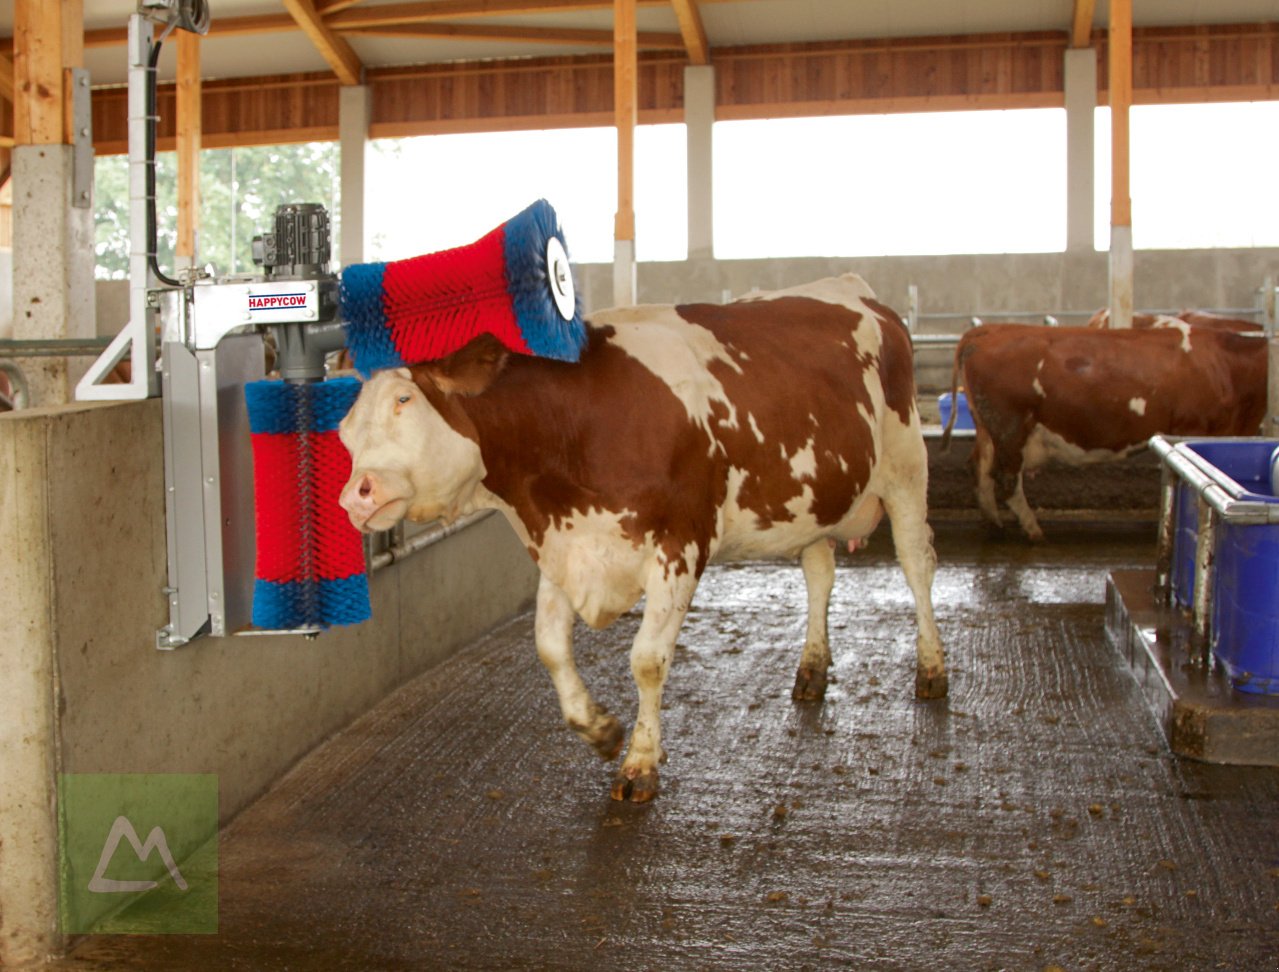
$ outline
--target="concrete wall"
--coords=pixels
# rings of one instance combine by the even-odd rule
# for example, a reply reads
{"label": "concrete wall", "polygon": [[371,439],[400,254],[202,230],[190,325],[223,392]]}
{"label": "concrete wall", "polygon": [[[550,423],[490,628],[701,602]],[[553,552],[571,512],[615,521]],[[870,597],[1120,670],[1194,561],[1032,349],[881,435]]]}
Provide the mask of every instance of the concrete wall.
{"label": "concrete wall", "polygon": [[0,339],[7,339],[12,338],[13,330],[13,292],[12,285],[13,281],[12,272],[13,255],[11,249],[0,248]]}
{"label": "concrete wall", "polygon": [[265,789],[304,753],[374,704],[393,688],[532,601],[537,570],[503,518],[493,515],[371,579],[373,620],[350,629],[335,629],[312,641],[296,636],[205,638],[170,653],[155,649],[155,631],[166,622],[166,566],[160,401],[152,401],[39,409],[0,416],[0,602],[4,604],[6,637],[0,640],[0,914],[0,967],[14,967],[57,949],[55,780],[62,773],[213,773],[219,777],[221,817],[224,821]]}
{"label": "concrete wall", "polygon": [[[919,287],[923,312],[953,312],[965,318],[978,312],[1075,310],[1088,315],[1106,303],[1109,257],[1103,252],[1039,254],[986,254],[738,260],[696,260],[639,264],[639,298],[641,302],[717,301],[756,289],[771,290],[850,271],[860,273],[884,301],[905,312],[909,284]],[[1138,307],[1253,307],[1262,278],[1279,270],[1279,248],[1186,250],[1140,250],[1135,253],[1135,294]],[[587,310],[608,306],[611,299],[611,264],[584,264],[575,268]]]}
{"label": "concrete wall", "polygon": [[[1061,318],[1061,324],[1082,324],[1092,312],[1105,305],[1108,291],[1108,254],[1092,252],[1063,252],[1042,254],[968,255],[740,260],[700,260],[638,264],[640,303],[717,302],[756,290],[773,290],[851,271],[862,275],[881,299],[905,315],[910,284],[920,289],[921,333],[962,333],[973,314],[1011,312],[1034,314],[1076,312]],[[1135,305],[1138,309],[1240,308],[1257,306],[1257,292],[1267,274],[1279,276],[1279,248],[1255,248],[1232,250],[1138,250],[1134,257]],[[612,301],[611,265],[584,264],[574,268],[587,311],[608,306]],[[917,351],[918,379],[922,390],[949,387],[950,349]]]}
{"label": "concrete wall", "polygon": [[101,336],[114,337],[129,321],[130,282],[126,280],[95,280],[96,319],[96,335]]}

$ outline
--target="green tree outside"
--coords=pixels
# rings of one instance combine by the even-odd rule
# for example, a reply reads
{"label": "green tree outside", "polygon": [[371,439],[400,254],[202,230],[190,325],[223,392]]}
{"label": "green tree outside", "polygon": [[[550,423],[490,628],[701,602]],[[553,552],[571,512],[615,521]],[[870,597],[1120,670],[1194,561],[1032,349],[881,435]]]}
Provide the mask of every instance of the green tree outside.
{"label": "green tree outside", "polygon": [[[197,239],[197,264],[211,267],[216,275],[255,272],[251,251],[252,237],[272,231],[275,207],[287,203],[314,202],[323,204],[331,215],[334,241],[338,239],[340,215],[340,156],[337,142],[318,142],[292,145],[206,150],[200,154],[200,218]],[[128,158],[122,155],[98,157],[95,167],[96,276],[102,279],[127,279],[129,259],[129,215]],[[160,269],[173,273],[177,222],[175,152],[159,153],[156,166],[157,254]]]}

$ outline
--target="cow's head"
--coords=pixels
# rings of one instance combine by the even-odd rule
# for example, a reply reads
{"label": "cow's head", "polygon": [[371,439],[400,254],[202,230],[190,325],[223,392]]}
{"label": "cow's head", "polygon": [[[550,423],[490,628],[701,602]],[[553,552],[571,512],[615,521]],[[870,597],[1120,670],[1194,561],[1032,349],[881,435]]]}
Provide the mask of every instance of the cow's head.
{"label": "cow's head", "polygon": [[440,412],[449,407],[448,395],[428,370],[403,368],[379,372],[366,382],[353,406],[338,428],[341,440],[352,456],[352,474],[339,499],[356,527],[365,532],[388,529],[405,517],[422,522],[439,517],[450,521],[462,511],[486,473],[478,444],[451,425]]}

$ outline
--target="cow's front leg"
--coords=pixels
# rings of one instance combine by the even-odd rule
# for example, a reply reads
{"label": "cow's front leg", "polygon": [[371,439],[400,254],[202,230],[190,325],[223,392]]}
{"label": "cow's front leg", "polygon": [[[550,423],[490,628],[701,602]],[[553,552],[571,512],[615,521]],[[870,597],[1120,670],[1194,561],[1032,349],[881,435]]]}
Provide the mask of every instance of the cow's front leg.
{"label": "cow's front leg", "polygon": [[801,563],[807,587],[808,607],[806,640],[791,697],[797,701],[817,701],[824,698],[831,659],[828,637],[827,621],[829,602],[835,576],[835,560],[833,547],[827,540],[823,539],[802,550]]}
{"label": "cow's front leg", "polygon": [[611,789],[612,799],[644,802],[653,798],[658,792],[658,764],[662,759],[660,712],[663,688],[674,653],[677,635],[690,605],[697,581],[690,573],[668,574],[666,566],[656,568],[657,577],[646,586],[646,602],[643,617],[631,650],[631,666],[639,697],[638,713],[627,754]]}
{"label": "cow's front leg", "polygon": [[535,622],[535,640],[539,658],[548,670],[558,696],[564,718],[570,727],[596,750],[603,759],[611,760],[619,754],[625,733],[616,719],[592,699],[575,666],[572,651],[572,630],[575,618],[574,610],[566,594],[543,574],[539,584]]}

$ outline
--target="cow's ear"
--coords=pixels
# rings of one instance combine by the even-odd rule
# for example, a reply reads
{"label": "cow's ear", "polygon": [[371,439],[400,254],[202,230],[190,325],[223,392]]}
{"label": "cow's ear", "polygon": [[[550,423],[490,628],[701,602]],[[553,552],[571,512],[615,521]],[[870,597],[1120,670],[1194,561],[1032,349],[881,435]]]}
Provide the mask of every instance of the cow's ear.
{"label": "cow's ear", "polygon": [[509,356],[507,349],[492,335],[485,334],[476,338],[453,354],[434,362],[430,362],[420,367],[436,388],[447,394],[473,396],[483,393],[493,382],[501,372]]}

